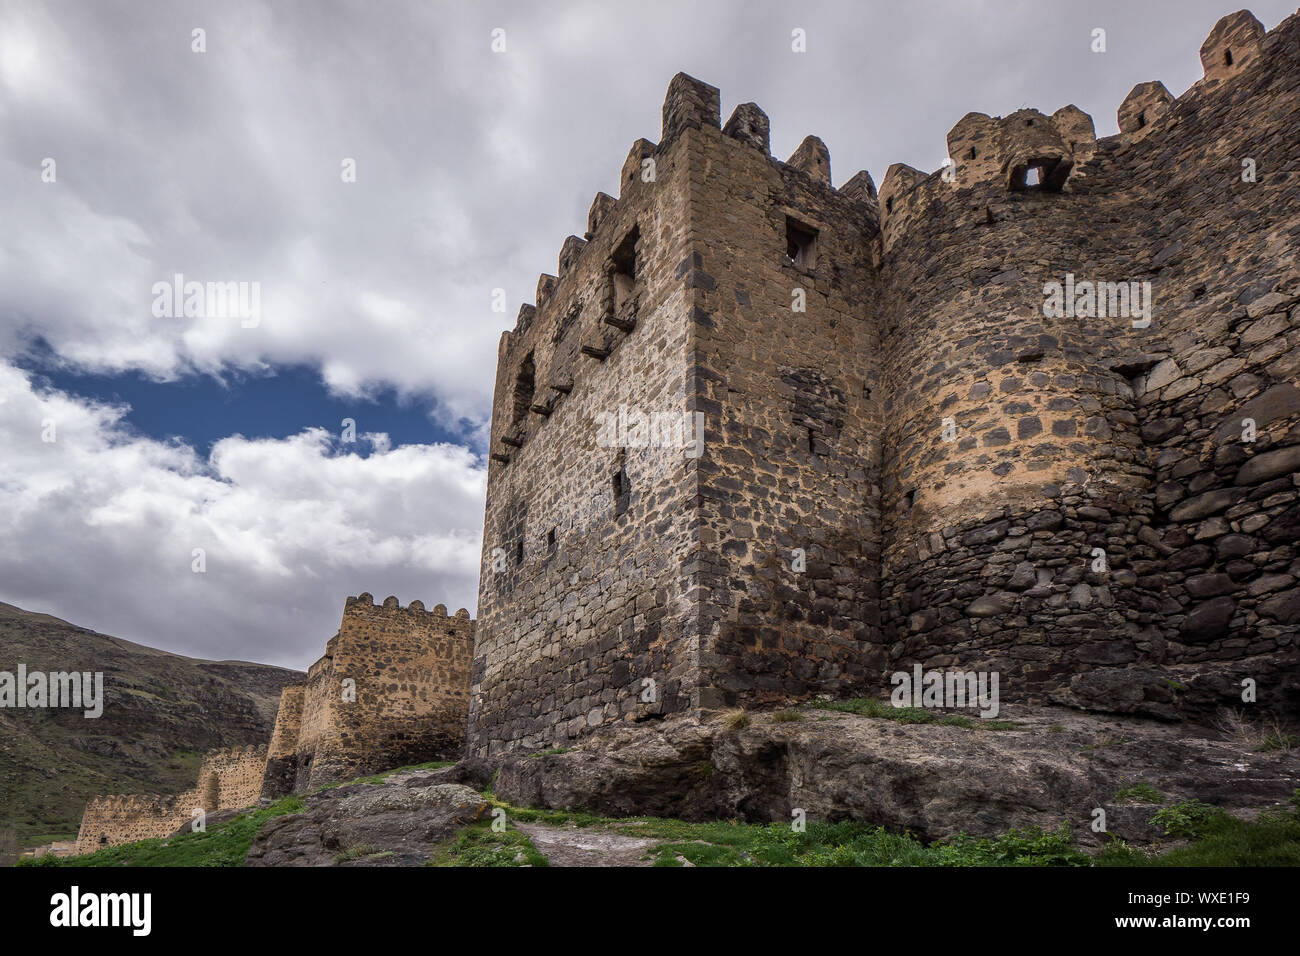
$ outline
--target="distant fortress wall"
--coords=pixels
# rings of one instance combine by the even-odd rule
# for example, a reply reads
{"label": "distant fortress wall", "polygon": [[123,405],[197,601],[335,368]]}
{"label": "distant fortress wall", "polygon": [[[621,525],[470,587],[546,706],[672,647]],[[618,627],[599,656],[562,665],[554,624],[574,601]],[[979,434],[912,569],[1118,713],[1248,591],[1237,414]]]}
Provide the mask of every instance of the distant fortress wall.
{"label": "distant fortress wall", "polygon": [[403,608],[394,596],[377,605],[368,593],[347,600],[339,632],[327,643],[325,655],[310,667],[306,681],[283,690],[260,794],[268,799],[397,766],[459,757],[464,744],[474,629],[474,622],[464,608],[451,616],[442,604],[427,612],[419,600]]}
{"label": "distant fortress wall", "polygon": [[84,813],[76,847],[79,854],[113,845],[169,836],[193,820],[196,809],[211,812],[255,806],[260,798],[271,799],[402,765],[459,757],[464,744],[475,623],[464,608],[451,616],[442,604],[427,612],[419,600],[403,608],[394,596],[376,606],[369,593],[347,599],[339,632],[327,642],[324,656],[312,665],[305,681],[284,687],[271,741],[264,746],[213,751],[204,757],[195,788],[176,795],[113,795],[92,798]]}
{"label": "distant fortress wall", "polygon": [[84,811],[76,845],[77,854],[89,853],[106,846],[168,836],[195,819],[196,811],[212,812],[249,806],[256,801],[266,763],[266,746],[216,750],[206,755],[199,770],[197,787],[176,795],[111,795],[92,798]]}

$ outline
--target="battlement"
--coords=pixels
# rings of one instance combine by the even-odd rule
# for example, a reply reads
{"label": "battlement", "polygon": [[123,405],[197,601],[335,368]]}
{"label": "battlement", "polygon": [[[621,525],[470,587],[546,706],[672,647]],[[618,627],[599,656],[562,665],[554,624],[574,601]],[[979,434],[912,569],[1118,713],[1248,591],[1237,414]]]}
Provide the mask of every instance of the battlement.
{"label": "battlement", "polygon": [[[514,328],[502,333],[498,348],[498,390],[508,395],[494,406],[501,413],[494,419],[490,455],[492,467],[508,466],[531,436],[583,382],[596,363],[605,363],[636,326],[638,312],[649,305],[643,277],[661,253],[643,237],[637,222],[646,217],[653,196],[672,191],[655,188],[673,177],[672,148],[690,131],[709,131],[751,148],[782,174],[800,173],[806,187],[823,189],[856,207],[869,232],[879,227],[875,184],[867,171],[859,171],[838,190],[832,188],[829,150],[820,138],[808,135],[784,164],[770,156],[770,125],[767,115],[754,103],[739,104],[725,124],[720,125],[720,90],[685,74],[677,74],[670,83],[663,105],[663,125],[659,142],[639,138],[631,147],[621,169],[619,198],[598,192],[588,210],[584,236],[569,235],[557,256],[557,275],[541,274],[533,303],[521,304]],[[680,262],[660,263],[660,267],[687,268]]]}
{"label": "battlement", "polygon": [[[364,591],[360,595],[346,598],[344,616],[370,616],[376,614],[386,614],[390,612],[399,612],[412,616],[418,620],[424,615],[434,619],[444,619],[453,616],[449,614],[446,605],[439,604],[427,611],[422,601],[413,599],[407,607],[401,607],[398,597],[389,595],[377,606],[372,595]],[[471,617],[467,609],[461,608],[454,613],[454,619],[467,620]]]}
{"label": "battlement", "polygon": [[[1071,104],[1048,116],[1028,108],[1000,118],[969,112],[947,134],[949,163],[929,174],[898,163],[891,167],[881,187],[882,225],[885,251],[937,202],[941,208],[948,195],[944,189],[983,188],[984,193],[1069,193],[1098,147],[1092,118]],[[1278,35],[1280,27],[1268,34],[1252,13],[1243,10],[1220,19],[1199,51],[1205,75],[1180,98],[1174,98],[1159,80],[1136,84],[1117,110],[1120,133],[1115,139],[1125,143],[1138,142],[1162,127],[1161,120],[1183,102],[1197,99],[1205,89],[1242,75],[1265,54],[1268,37]],[[1275,55],[1284,52],[1275,40]]]}
{"label": "battlement", "polygon": [[264,768],[259,780],[260,794],[268,799],[379,770],[458,755],[463,742],[475,622],[464,607],[451,616],[442,603],[427,611],[419,599],[404,607],[394,595],[375,605],[372,594],[365,592],[346,600],[338,633],[327,643],[326,654],[310,667],[306,681],[284,688]]}

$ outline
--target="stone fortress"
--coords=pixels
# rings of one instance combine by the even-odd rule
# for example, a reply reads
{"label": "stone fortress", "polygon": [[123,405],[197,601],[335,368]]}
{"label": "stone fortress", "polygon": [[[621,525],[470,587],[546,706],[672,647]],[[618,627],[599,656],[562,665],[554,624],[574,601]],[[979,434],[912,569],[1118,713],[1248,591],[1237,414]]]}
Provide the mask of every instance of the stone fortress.
{"label": "stone fortress", "polygon": [[284,687],[270,743],[259,747],[210,753],[204,758],[197,788],[178,795],[158,796],[121,795],[94,798],[85,809],[77,841],[77,853],[91,852],[102,846],[168,836],[190,823],[195,809],[211,812],[250,807],[261,798],[274,799],[375,772],[415,763],[457,758],[463,750],[475,625],[464,608],[450,616],[442,604],[427,611],[419,600],[404,608],[391,596],[377,606],[368,592],[347,599],[339,630],[326,644],[325,654],[311,666],[305,681]]}
{"label": "stone fortress", "polygon": [[[1296,670],[1300,521],[1300,310],[1300,16],[1268,32],[1245,10],[1221,19],[1200,50],[1205,76],[1176,100],[1158,81],[1139,84],[1119,107],[1119,135],[1096,139],[1092,120],[1077,108],[966,116],[948,134],[949,163],[933,174],[894,164],[878,190],[864,171],[833,188],[826,145],[809,135],[786,163],[770,156],[768,117],[749,103],[721,122],[719,90],[681,73],[669,84],[660,141],[633,143],[614,196],[596,195],[583,237],[571,236],[499,347],[468,743],[474,755],[551,747],[615,722],[806,698],[879,693],[890,672],[922,667],[998,670],[1004,701],[1048,701],[1173,716],[1253,677],[1262,701],[1278,701]],[[681,441],[656,441],[674,415],[704,419],[704,453],[684,455]],[[596,423],[607,415],[653,423],[614,448],[600,442]],[[1074,291],[1068,308],[1046,309],[1049,282]],[[1132,315],[1147,282],[1153,304],[1149,320]]]}
{"label": "stone fortress", "polygon": [[[1002,700],[1196,720],[1240,699],[1242,679],[1254,680],[1262,707],[1294,716],[1300,706],[1300,264],[1300,14],[1269,31],[1246,10],[1222,18],[1200,49],[1204,77],[1176,99],[1158,81],[1138,84],[1118,109],[1119,135],[1097,139],[1091,118],[1076,108],[963,117],[947,136],[949,163],[932,173],[891,165],[878,191],[865,171],[833,188],[826,145],[809,135],[786,163],[770,156],[768,117],[744,103],[722,124],[718,89],[679,73],[667,89],[660,142],[636,141],[621,170],[618,197],[597,194],[582,238],[572,235],[499,345],[477,618],[359,596],[303,684],[286,687],[256,794],[267,798],[460,752],[479,757],[562,746],[610,724],[809,699],[880,694],[893,671],[927,668],[998,671]],[[703,448],[683,448],[702,420]],[[600,433],[611,418],[621,423],[615,442]]]}
{"label": "stone fortress", "polygon": [[76,843],[75,854],[91,853],[102,847],[168,835],[193,822],[197,810],[209,814],[223,810],[244,808],[256,802],[261,789],[266,763],[267,747],[228,748],[211,752],[203,758],[196,788],[179,794],[162,796],[136,795],[116,795],[95,797],[86,805]]}

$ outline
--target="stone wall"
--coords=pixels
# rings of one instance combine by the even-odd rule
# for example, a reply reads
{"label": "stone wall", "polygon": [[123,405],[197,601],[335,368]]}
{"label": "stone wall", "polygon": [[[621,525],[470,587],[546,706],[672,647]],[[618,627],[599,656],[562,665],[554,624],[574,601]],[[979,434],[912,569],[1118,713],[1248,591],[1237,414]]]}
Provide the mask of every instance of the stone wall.
{"label": "stone wall", "polygon": [[92,798],[84,811],[76,843],[76,854],[84,854],[108,846],[167,836],[193,821],[197,810],[208,813],[251,806],[257,801],[267,757],[266,746],[216,750],[205,755],[198,774],[198,784],[194,789],[173,795],[112,795]]}
{"label": "stone wall", "polygon": [[[702,706],[715,707],[797,698],[820,692],[848,695],[875,690],[882,661],[879,632],[881,346],[875,308],[881,291],[872,253],[879,236],[874,187],[864,171],[838,192],[831,187],[830,155],[821,140],[809,135],[786,164],[768,155],[767,118],[754,104],[744,104],[723,128],[702,124],[688,136],[693,185],[689,213],[693,235],[694,386],[709,426],[705,451],[699,462],[701,670]],[[737,135],[743,115],[746,129],[762,128],[762,137]]]}
{"label": "stone wall", "polygon": [[[1240,13],[1219,23],[1202,56],[1229,34],[1238,52],[1233,70],[1216,69],[1176,101],[1158,83],[1139,83],[1119,111],[1122,133],[1082,150],[1077,139],[1058,150],[1072,166],[1057,190],[1009,188],[1004,176],[1017,159],[996,155],[970,173],[959,160],[954,183],[937,174],[902,184],[893,212],[904,217],[883,257],[891,288],[886,350],[903,358],[886,376],[892,405],[886,437],[885,628],[891,667],[958,665],[1000,670],[1004,699],[1041,699],[1170,717],[1240,703],[1240,679],[1252,677],[1266,706],[1295,711],[1296,561],[1300,402],[1294,386],[1300,349],[1295,312],[1300,191],[1293,139],[1300,117],[1299,24],[1294,16],[1265,37]],[[1070,275],[1083,282],[1150,282],[1155,306],[1152,323],[1138,329],[1128,317],[1043,318],[1043,284]],[[971,141],[969,116],[949,137],[950,148]],[[940,422],[949,416],[959,425],[956,442],[943,442]],[[1242,441],[1242,418],[1256,420],[1257,440]],[[1253,182],[1241,175],[1248,157],[1259,172]],[[1198,680],[1204,690],[1194,699],[1179,699]]]}
{"label": "stone wall", "polygon": [[692,85],[680,82],[666,104],[663,142],[635,142],[622,169],[620,198],[597,195],[588,216],[586,240],[571,235],[561,250],[558,275],[540,278],[536,306],[523,306],[515,329],[502,335],[495,390],[469,733],[475,750],[483,754],[507,745],[543,749],[615,720],[648,718],[697,705],[695,682],[698,654],[692,561],[698,550],[695,462],[678,447],[599,443],[601,416],[680,415],[695,412],[689,356],[691,258],[687,242],[690,169],[681,135],[695,120]]}
{"label": "stone wall", "polygon": [[[670,712],[880,689],[892,670],[951,666],[999,670],[1003,698],[1180,717],[1240,702],[1241,677],[1258,681],[1262,703],[1285,712],[1296,669],[1300,438],[1297,239],[1299,233],[1300,18],[1267,32],[1245,11],[1223,18],[1200,50],[1206,77],[1177,99],[1157,81],[1139,83],[1117,110],[1121,134],[1097,140],[1091,119],[1075,107],[964,117],[947,136],[950,162],[933,173],[892,165],[877,193],[865,172],[832,189],[829,151],[812,136],[783,164],[769,156],[768,117],[748,103],[721,124],[718,90],[681,74],[668,87],[660,142],[637,141],[623,166],[620,197],[596,196],[585,237],[565,240],[557,277],[545,276],[499,348],[469,741],[473,753],[552,746],[617,720],[646,720]],[[598,416],[622,406],[703,414],[704,454],[602,444]],[[1048,284],[1103,283],[1104,312],[1050,309]],[[1150,322],[1139,307],[1150,288]],[[1242,441],[1243,418],[1258,432]]]}
{"label": "stone wall", "polygon": [[399,766],[459,757],[464,744],[474,624],[464,608],[450,616],[442,604],[427,612],[418,600],[403,608],[394,596],[375,606],[370,594],[347,599],[339,631],[327,644],[325,655],[310,668],[305,682],[285,688],[259,786],[263,797],[271,798]]}

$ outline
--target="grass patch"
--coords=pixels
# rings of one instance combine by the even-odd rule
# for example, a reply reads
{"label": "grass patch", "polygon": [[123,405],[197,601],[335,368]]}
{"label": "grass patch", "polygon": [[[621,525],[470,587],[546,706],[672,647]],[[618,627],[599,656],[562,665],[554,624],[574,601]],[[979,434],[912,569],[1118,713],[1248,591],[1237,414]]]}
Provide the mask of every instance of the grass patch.
{"label": "grass patch", "polygon": [[803,714],[797,710],[791,709],[786,709],[773,712],[770,716],[771,722],[777,723],[797,722],[803,720]]}
{"label": "grass patch", "polygon": [[[703,824],[685,825],[696,829],[680,835],[695,837],[658,844],[647,853],[655,866],[683,866],[682,860],[699,867],[736,866],[791,866],[814,867],[875,866],[1084,866],[1090,862],[1088,857],[1071,846],[1069,832],[1064,828],[1054,833],[1013,831],[995,839],[958,838],[950,842],[925,845],[909,834],[894,834],[856,822],[824,823],[809,822],[804,833],[795,833],[789,825]],[[649,826],[645,835],[654,835],[659,827]]]}
{"label": "grass patch", "polygon": [[351,861],[378,854],[378,848],[369,844],[364,844],[352,847],[334,856],[334,862],[337,864]]}
{"label": "grass patch", "polygon": [[1151,824],[1160,827],[1166,836],[1198,838],[1207,834],[1214,824],[1220,823],[1227,814],[1223,809],[1195,800],[1191,800],[1175,804],[1157,811],[1151,819]]}
{"label": "grass patch", "polygon": [[722,718],[724,725],[728,729],[737,731],[748,727],[751,723],[751,718],[747,713],[739,709],[735,709],[724,713]]}
{"label": "grass patch", "polygon": [[1240,710],[1221,710],[1215,719],[1215,727],[1243,748],[1259,752],[1279,751],[1288,753],[1300,744],[1300,739],[1274,715],[1265,715],[1259,719],[1252,719]]}
{"label": "grass patch", "polygon": [[[1157,855],[1151,855],[1118,841],[1106,848],[1096,861],[1101,866],[1188,867],[1300,866],[1300,815],[1278,809],[1263,811],[1254,822],[1247,822],[1230,815],[1218,808],[1181,804],[1158,812],[1173,830],[1195,834],[1191,842]],[[1165,813],[1182,807],[1176,815]]]}
{"label": "grass patch", "polygon": [[268,807],[240,815],[232,820],[212,825],[204,832],[188,832],[170,839],[154,839],[108,847],[86,855],[61,858],[49,855],[33,860],[20,860],[18,866],[111,867],[213,867],[242,866],[255,835],[266,821],[275,817],[302,811],[306,806],[299,797],[287,797]]}
{"label": "grass patch", "polygon": [[[600,827],[608,832],[655,841],[643,857],[657,867],[780,866],[1213,866],[1300,865],[1300,792],[1296,791],[1290,810],[1265,811],[1255,822],[1246,823],[1217,808],[1193,801],[1158,811],[1152,821],[1172,836],[1192,834],[1190,843],[1156,854],[1129,846],[1116,838],[1098,855],[1090,856],[1074,846],[1067,823],[1050,833],[1035,829],[1012,831],[993,839],[962,836],[926,845],[909,833],[900,834],[854,822],[827,823],[808,822],[804,833],[797,833],[787,823],[749,824],[733,821],[690,822],[650,817],[608,818],[582,812],[517,808],[500,803],[512,821],[535,822],[553,826]],[[1144,798],[1158,792],[1145,783],[1128,788]]]}
{"label": "grass patch", "polygon": [[434,856],[426,865],[444,867],[518,867],[525,866],[544,867],[549,865],[547,859],[536,848],[524,833],[510,826],[503,831],[493,831],[489,820],[467,827],[437,850]]}
{"label": "grass patch", "polygon": [[1140,783],[1122,788],[1111,797],[1114,802],[1123,802],[1149,804],[1160,804],[1164,802],[1165,798],[1163,794],[1148,783]]}

